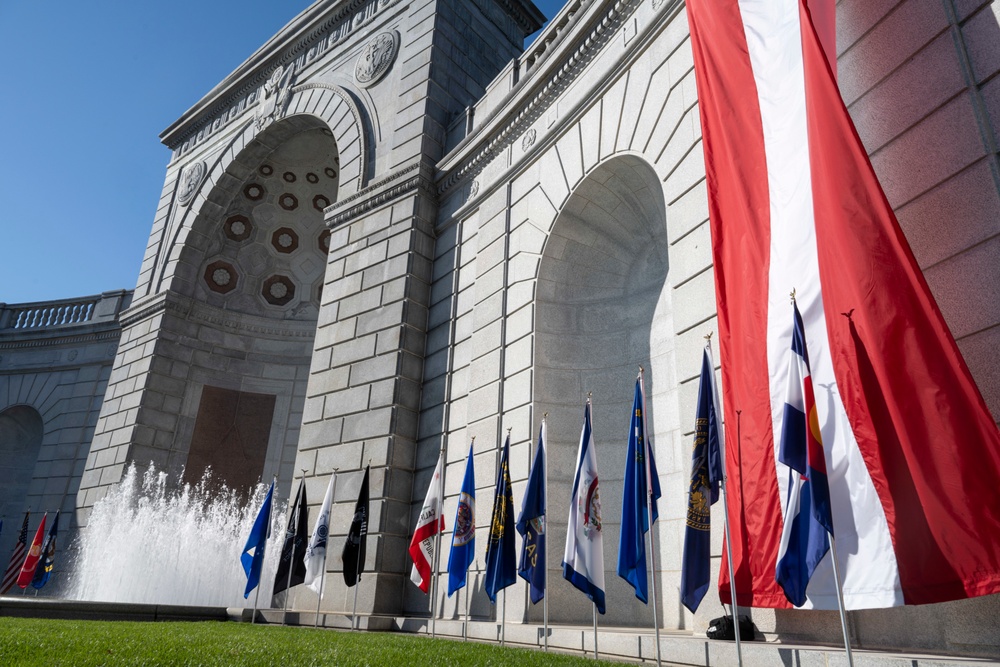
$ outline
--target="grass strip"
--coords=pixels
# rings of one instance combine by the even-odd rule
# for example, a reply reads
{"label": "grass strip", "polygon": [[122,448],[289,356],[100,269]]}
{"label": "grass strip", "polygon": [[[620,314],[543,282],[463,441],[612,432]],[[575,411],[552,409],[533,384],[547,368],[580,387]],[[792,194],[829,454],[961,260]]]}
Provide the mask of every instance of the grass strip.
{"label": "grass strip", "polygon": [[577,656],[472,642],[464,642],[397,633],[371,633],[220,622],[148,622],[59,620],[0,617],[0,664],[6,667],[48,665],[56,667],[145,666],[154,665],[252,667],[372,666],[465,667],[516,665],[522,667],[537,665],[565,667],[593,667],[616,664]]}

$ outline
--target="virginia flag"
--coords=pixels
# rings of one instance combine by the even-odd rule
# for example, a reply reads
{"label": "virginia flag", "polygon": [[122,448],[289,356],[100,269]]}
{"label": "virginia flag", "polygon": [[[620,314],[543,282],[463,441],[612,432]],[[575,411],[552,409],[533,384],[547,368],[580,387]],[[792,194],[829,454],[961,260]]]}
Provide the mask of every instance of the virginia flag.
{"label": "virginia flag", "polygon": [[636,597],[644,603],[648,603],[648,577],[645,535],[651,524],[648,515],[647,473],[652,481],[652,522],[658,518],[657,501],[661,495],[659,480],[652,451],[645,436],[646,420],[641,375],[636,379],[627,452],[623,493],[622,517],[617,570],[619,576],[634,587]]}
{"label": "virginia flag", "polygon": [[[832,508],[838,539],[852,548],[839,553],[845,604],[850,609],[939,602],[1000,592],[1000,434],[916,263],[846,109],[805,0],[688,0],[686,4],[698,90],[710,219],[727,422],[734,425],[741,410],[741,446],[727,448],[733,506],[752,511],[752,520],[733,522],[731,547],[741,604],[762,607],[791,606],[775,579],[783,502],[789,497],[787,469],[778,460],[777,435],[782,433],[791,336],[788,325],[787,294],[794,286],[808,342],[812,383],[817,392],[817,427],[826,448],[833,487]],[[838,607],[831,558],[824,558],[813,574],[804,607],[831,609]],[[722,600],[730,603],[729,572],[724,562],[719,584]]]}
{"label": "virginia flag", "polygon": [[803,324],[797,305],[793,301],[793,335],[778,461],[788,467],[788,490],[775,578],[793,605],[800,606],[805,603],[807,586],[817,566],[829,549],[828,533],[833,534],[829,486],[821,434],[819,428]]}
{"label": "virginia flag", "polygon": [[308,522],[306,493],[303,480],[300,480],[299,488],[294,502],[290,510],[286,527],[285,537],[276,572],[272,595],[276,595],[290,587],[303,583],[306,573],[304,560],[308,538]]}
{"label": "virginia flag", "polygon": [[435,467],[409,548],[409,553],[413,563],[410,578],[424,593],[429,593],[434,557],[435,537],[444,530],[443,505],[443,475],[444,453],[442,452]]}
{"label": "virginia flag", "polygon": [[358,583],[365,564],[369,513],[369,466],[366,467],[354,513],[342,554],[343,566],[343,575],[345,583],[349,588]]}
{"label": "virginia flag", "polygon": [[16,583],[21,566],[23,563],[27,546],[27,537],[30,512],[26,512],[18,538],[11,555],[9,563],[3,577],[2,583],[0,583],[0,595],[9,591],[12,586]]}
{"label": "virginia flag", "polygon": [[321,592],[322,581],[325,567],[329,528],[329,523],[335,487],[336,472],[335,470],[330,479],[313,533],[306,549],[304,560],[306,572],[303,583],[317,594]]}
{"label": "virginia flag", "polygon": [[509,469],[509,434],[503,448],[499,468],[492,514],[490,533],[486,556],[485,589],[490,601],[495,604],[497,592],[516,582],[516,567],[513,500]]}
{"label": "virginia flag", "polygon": [[458,501],[453,529],[452,544],[447,568],[449,577],[448,597],[466,585],[467,571],[475,556],[475,494],[474,443],[470,448],[464,477]]}
{"label": "virginia flag", "polygon": [[42,554],[42,543],[45,533],[45,528],[47,512],[43,516],[27,554],[18,576],[17,581],[18,586],[23,589],[27,588],[34,576],[35,570]]}
{"label": "virginia flag", "polygon": [[59,511],[57,511],[47,536],[42,546],[40,558],[35,569],[31,584],[35,589],[41,589],[48,581],[54,568],[54,561],[56,549],[56,541],[58,529]]}
{"label": "virginia flag", "polygon": [[[259,511],[240,557],[241,563],[247,576],[247,582],[244,595],[246,600],[251,592],[259,584],[262,571],[266,542],[270,535],[270,523],[271,509],[274,486],[274,480],[271,485]],[[253,555],[249,554],[253,549]]]}
{"label": "virginia flag", "polygon": [[516,529],[522,536],[522,550],[517,573],[529,583],[530,597],[533,605],[544,598],[546,585],[545,552],[545,522],[546,518],[545,477],[545,434],[546,426],[543,420],[539,433],[538,443],[526,490],[522,502],[522,509],[516,524]]}
{"label": "virginia flag", "polygon": [[711,518],[710,508],[718,499],[723,475],[722,466],[722,437],[718,399],[714,379],[714,366],[710,349],[706,346],[703,356],[696,411],[694,444],[692,454],[692,466],[689,487],[681,582],[681,601],[692,613],[696,611],[710,584]]}
{"label": "virginia flag", "polygon": [[591,425],[591,405],[589,399],[586,405],[569,512],[566,543],[563,560],[563,576],[592,600],[601,614],[605,614],[605,591],[601,509],[598,482],[597,460]]}

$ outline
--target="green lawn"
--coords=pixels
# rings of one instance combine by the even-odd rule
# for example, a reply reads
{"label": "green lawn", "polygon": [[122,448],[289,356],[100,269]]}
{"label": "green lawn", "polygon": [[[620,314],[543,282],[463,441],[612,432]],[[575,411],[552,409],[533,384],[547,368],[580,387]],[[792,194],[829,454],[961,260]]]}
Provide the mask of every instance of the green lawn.
{"label": "green lawn", "polygon": [[392,666],[463,667],[516,665],[520,667],[542,665],[591,667],[616,664],[587,658],[485,644],[438,639],[404,634],[348,632],[302,628],[215,622],[129,622],[69,621],[2,617],[0,621],[0,665],[11,667],[19,665],[81,667],[109,665],[184,665],[265,667],[347,666]]}

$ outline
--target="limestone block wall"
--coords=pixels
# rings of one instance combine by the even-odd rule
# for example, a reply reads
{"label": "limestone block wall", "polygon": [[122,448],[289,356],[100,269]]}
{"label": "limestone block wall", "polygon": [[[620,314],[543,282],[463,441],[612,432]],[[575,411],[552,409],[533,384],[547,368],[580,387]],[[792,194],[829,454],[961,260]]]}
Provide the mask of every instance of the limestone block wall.
{"label": "limestone block wall", "polygon": [[74,511],[87,456],[110,375],[120,332],[118,313],[131,301],[132,292],[119,291],[71,300],[25,304],[0,305],[0,481],[0,512],[6,525],[0,540],[0,553],[10,554],[26,509],[32,511],[29,529],[35,531],[43,512],[61,510],[60,537],[69,545],[81,519]]}

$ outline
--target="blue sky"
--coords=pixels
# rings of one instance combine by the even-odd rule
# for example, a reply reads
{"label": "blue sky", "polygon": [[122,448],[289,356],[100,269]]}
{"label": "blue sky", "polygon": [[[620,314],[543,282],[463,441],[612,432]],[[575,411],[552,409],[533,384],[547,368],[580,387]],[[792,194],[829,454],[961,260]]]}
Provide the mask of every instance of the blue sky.
{"label": "blue sky", "polygon": [[[23,0],[0,0],[0,88],[0,278],[0,302],[15,303],[75,297],[134,287],[170,155],[157,136],[298,13],[311,4],[309,0],[254,2],[230,0],[91,0],[87,2]],[[564,0],[535,0],[542,12],[551,18]]]}

